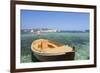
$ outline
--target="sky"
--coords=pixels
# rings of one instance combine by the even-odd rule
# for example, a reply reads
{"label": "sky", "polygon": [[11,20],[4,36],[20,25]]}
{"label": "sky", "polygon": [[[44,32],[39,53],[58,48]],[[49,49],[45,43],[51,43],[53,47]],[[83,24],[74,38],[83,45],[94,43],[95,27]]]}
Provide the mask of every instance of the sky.
{"label": "sky", "polygon": [[26,29],[41,28],[47,28],[51,29],[64,30],[72,30],[81,31],[88,30],[89,28],[89,13],[71,12],[60,12],[56,11],[58,12],[54,11],[43,11],[29,10],[21,10],[21,29]]}

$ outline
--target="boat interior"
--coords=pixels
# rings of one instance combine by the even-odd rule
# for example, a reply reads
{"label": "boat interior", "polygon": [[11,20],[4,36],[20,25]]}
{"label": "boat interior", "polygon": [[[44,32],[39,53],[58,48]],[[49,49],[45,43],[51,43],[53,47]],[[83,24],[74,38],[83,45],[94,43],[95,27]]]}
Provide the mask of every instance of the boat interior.
{"label": "boat interior", "polygon": [[63,45],[52,41],[41,39],[38,40],[32,43],[33,48],[38,51],[43,52],[49,52],[47,53],[58,52],[56,51],[61,52],[63,52],[67,50],[68,51],[72,51],[72,48],[67,46],[68,49],[65,49],[67,48]]}
{"label": "boat interior", "polygon": [[33,45],[37,48],[45,49],[48,48],[56,48],[62,46],[64,46],[58,43],[47,40],[41,39],[39,40],[34,42]]}

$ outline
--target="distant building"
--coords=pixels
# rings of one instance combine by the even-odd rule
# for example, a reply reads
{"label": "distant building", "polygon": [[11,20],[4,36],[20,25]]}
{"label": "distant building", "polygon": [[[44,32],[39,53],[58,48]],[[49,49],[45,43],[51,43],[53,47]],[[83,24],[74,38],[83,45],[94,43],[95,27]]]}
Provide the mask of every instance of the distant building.
{"label": "distant building", "polygon": [[29,31],[33,33],[40,32],[57,32],[57,30],[53,29],[32,29]]}
{"label": "distant building", "polygon": [[58,31],[53,29],[50,29],[46,30],[40,30],[40,32],[56,32]]}
{"label": "distant building", "polygon": [[34,30],[30,30],[30,32],[34,32]]}

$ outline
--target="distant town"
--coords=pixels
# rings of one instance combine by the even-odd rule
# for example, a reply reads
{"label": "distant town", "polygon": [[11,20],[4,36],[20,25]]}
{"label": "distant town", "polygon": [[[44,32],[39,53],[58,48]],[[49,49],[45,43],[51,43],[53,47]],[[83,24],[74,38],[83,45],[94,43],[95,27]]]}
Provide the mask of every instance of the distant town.
{"label": "distant town", "polygon": [[89,32],[89,30],[80,31],[72,30],[60,30],[54,29],[42,28],[34,28],[32,29],[21,29],[21,32],[24,33],[41,33],[54,32]]}

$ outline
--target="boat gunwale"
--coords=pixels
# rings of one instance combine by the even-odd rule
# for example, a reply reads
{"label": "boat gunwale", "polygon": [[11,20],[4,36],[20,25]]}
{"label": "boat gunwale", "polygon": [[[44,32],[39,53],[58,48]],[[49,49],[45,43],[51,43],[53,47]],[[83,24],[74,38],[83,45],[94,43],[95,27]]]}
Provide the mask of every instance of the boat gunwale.
{"label": "boat gunwale", "polygon": [[[45,55],[49,56],[56,55],[62,55],[68,53],[75,52],[73,48],[71,46],[72,50],[73,51],[66,52],[68,51],[64,52],[53,53],[49,53],[41,51],[36,50],[33,46],[33,44],[42,39],[38,39],[40,40],[36,40],[32,42],[31,47],[32,52],[37,53],[40,55]],[[44,39],[41,40],[46,40],[57,44],[57,42],[54,42],[50,40]],[[60,44],[60,45],[65,46],[65,45]],[[58,42],[58,44],[59,44],[59,43]]]}

